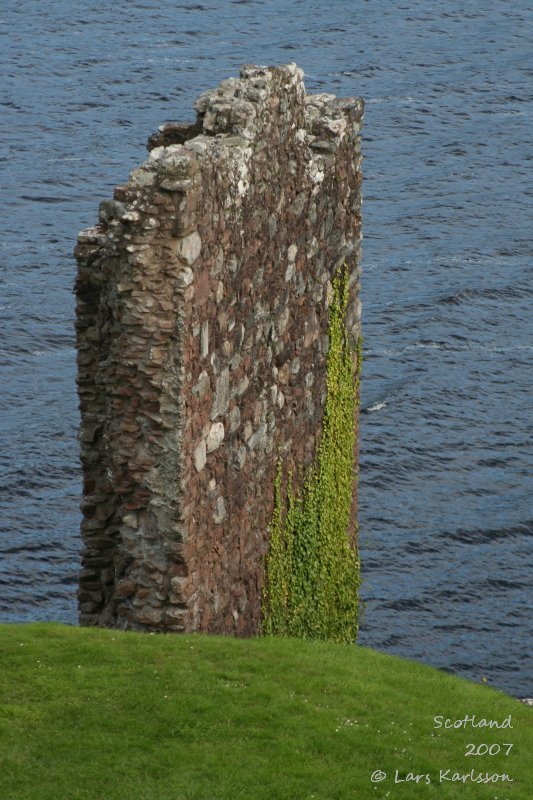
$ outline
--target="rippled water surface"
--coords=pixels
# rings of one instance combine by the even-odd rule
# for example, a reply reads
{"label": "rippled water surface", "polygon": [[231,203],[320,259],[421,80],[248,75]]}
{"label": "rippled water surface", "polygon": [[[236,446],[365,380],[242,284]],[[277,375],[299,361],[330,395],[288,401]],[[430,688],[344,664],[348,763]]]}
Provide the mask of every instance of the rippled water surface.
{"label": "rippled water surface", "polygon": [[73,247],[77,231],[95,222],[98,206],[144,157],[146,138],[164,121],[193,119],[192,102],[199,93],[236,72],[242,63],[297,63],[305,70],[307,90],[365,97],[364,314],[365,355],[361,428],[360,527],[366,608],[360,641],[373,647],[424,661],[478,681],[483,677],[513,695],[528,694],[527,651],[532,642],[529,558],[532,538],[531,481],[528,477],[528,368],[531,357],[531,282],[526,209],[531,197],[530,42],[525,38],[533,20],[525,0],[451,1],[242,0],[209,2],[42,2],[23,0],[0,7],[0,48],[3,78],[0,87],[0,435],[1,530],[0,617],[3,621],[46,619],[75,623],[81,481],[76,434],[79,419],[75,386]]}

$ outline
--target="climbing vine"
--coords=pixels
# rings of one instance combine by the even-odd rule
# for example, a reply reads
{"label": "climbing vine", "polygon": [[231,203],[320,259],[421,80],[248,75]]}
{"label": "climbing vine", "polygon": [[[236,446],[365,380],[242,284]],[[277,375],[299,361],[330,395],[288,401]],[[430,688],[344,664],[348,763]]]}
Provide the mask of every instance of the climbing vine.
{"label": "climbing vine", "polygon": [[264,634],[350,642],[356,639],[358,627],[359,562],[356,550],[349,539],[354,472],[355,423],[362,355],[362,342],[360,336],[355,350],[350,346],[345,321],[349,295],[346,265],[333,279],[333,295],[329,308],[329,344],[326,380],[327,390],[322,431],[315,458],[306,475],[300,493],[294,492],[292,474],[288,474],[285,491],[283,491],[283,464],[279,461],[274,488],[274,508],[270,528],[270,542],[265,565],[265,577],[262,600]]}

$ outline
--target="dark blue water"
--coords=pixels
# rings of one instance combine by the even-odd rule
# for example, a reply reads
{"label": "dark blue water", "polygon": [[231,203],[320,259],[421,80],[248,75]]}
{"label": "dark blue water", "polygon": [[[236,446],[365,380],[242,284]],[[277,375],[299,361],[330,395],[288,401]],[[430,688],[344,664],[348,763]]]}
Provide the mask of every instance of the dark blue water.
{"label": "dark blue water", "polygon": [[0,485],[0,617],[4,622],[43,619],[75,623],[81,474],[78,462],[72,288],[76,269],[71,254],[78,230],[95,222],[98,204],[145,157],[145,139],[164,121],[194,119],[191,106],[197,94],[236,72],[242,63],[297,63],[305,70],[307,90],[365,96],[364,315],[365,354],[361,435],[360,522],[366,608],[360,641],[377,648],[420,660],[519,695],[529,694],[527,654],[532,638],[530,596],[532,524],[528,371],[531,355],[530,223],[526,213],[531,193],[530,44],[525,37],[533,21],[526,0],[452,1],[243,0],[208,2],[98,2],[22,0],[0,6],[0,187]]}

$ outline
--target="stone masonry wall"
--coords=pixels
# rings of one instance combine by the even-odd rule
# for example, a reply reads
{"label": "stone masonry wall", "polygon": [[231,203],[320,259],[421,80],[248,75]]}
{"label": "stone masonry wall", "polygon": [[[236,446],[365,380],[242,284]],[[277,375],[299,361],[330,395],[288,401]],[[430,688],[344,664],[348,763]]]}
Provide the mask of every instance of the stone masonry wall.
{"label": "stone masonry wall", "polygon": [[260,596],[277,460],[282,455],[286,466],[308,464],[313,457],[323,418],[329,298],[334,271],[346,261],[350,271],[349,332],[354,344],[359,334],[360,140],[363,100],[305,94],[301,70],[291,64],[281,67],[243,66],[239,78],[226,80],[197,100],[195,124],[167,124],[149,140],[149,157],[100,209],[99,224],[80,233],[75,253],[78,261],[77,296],[78,380],[81,414],[80,444],[84,478],[82,535],[84,544],[79,590],[80,624],[163,631],[203,631],[249,635],[260,631]]}

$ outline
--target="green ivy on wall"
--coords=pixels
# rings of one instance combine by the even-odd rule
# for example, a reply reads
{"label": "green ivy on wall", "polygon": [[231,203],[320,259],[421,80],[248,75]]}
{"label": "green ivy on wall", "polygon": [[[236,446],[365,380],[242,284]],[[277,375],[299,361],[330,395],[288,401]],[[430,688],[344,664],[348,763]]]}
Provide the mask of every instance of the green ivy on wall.
{"label": "green ivy on wall", "polygon": [[265,565],[265,579],[262,596],[263,634],[351,642],[357,637],[360,572],[357,552],[349,539],[349,532],[355,464],[356,411],[358,402],[362,352],[361,336],[354,351],[349,342],[345,320],[349,295],[347,266],[343,267],[333,279],[333,294],[329,308],[329,348],[327,358],[327,391],[322,432],[314,461],[306,475],[301,493],[293,491],[292,474],[288,475],[286,489],[283,493],[283,465],[279,462],[274,489],[274,509],[270,527],[270,542]]}

